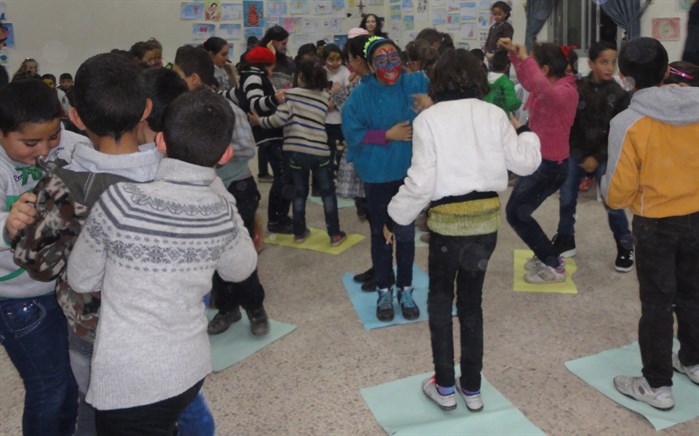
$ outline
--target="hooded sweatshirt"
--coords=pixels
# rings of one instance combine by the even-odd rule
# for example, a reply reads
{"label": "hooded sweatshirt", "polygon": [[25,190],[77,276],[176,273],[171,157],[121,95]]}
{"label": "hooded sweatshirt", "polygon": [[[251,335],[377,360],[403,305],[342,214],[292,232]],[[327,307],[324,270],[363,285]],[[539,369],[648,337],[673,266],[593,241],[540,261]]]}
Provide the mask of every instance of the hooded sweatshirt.
{"label": "hooded sweatshirt", "polygon": [[699,87],[664,86],[642,89],[634,94],[628,109],[622,112],[611,121],[609,141],[609,155],[607,171],[602,180],[602,190],[608,205],[613,209],[629,208],[636,215],[653,218],[688,215],[699,211]]}

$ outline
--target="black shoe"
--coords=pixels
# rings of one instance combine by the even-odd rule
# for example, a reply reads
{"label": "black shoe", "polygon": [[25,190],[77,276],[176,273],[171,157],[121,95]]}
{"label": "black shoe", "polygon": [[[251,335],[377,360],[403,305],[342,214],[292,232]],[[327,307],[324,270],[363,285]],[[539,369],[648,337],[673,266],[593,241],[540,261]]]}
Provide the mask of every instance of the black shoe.
{"label": "black shoe", "polygon": [[293,234],[293,223],[289,220],[290,221],[278,223],[274,222],[268,222],[267,227],[268,231],[272,233],[283,234]]}
{"label": "black shoe", "polygon": [[240,320],[242,317],[239,307],[236,307],[233,311],[225,313],[219,311],[211,320],[208,324],[207,329],[208,334],[213,335],[219,334],[224,332],[234,323]]}
{"label": "black shoe", "polygon": [[378,320],[386,322],[393,320],[394,316],[392,290],[390,289],[385,291],[378,291],[378,296],[376,314]]}
{"label": "black shoe", "polygon": [[634,253],[633,249],[624,248],[622,244],[617,240],[617,254],[615,262],[615,270],[619,272],[629,272],[633,269],[634,259]]}
{"label": "black shoe", "polygon": [[[361,287],[362,291],[367,292],[373,292],[377,290],[378,285],[375,277],[370,280],[363,283]],[[393,286],[395,283],[395,277],[393,273],[392,272],[390,286]]]}
{"label": "black shoe", "polygon": [[404,319],[409,320],[414,320],[420,317],[420,311],[412,296],[413,291],[411,287],[409,290],[398,290],[398,300]]}
{"label": "black shoe", "polygon": [[576,255],[576,251],[575,240],[573,235],[567,235],[555,234],[551,241],[554,247],[556,254],[560,257],[573,257]]}
{"label": "black shoe", "polygon": [[366,282],[374,279],[375,275],[374,270],[373,268],[369,268],[368,270],[362,273],[354,275],[353,277],[353,281],[359,283],[366,283]]}
{"label": "black shoe", "polygon": [[269,333],[269,323],[267,315],[263,306],[259,308],[254,310],[246,310],[247,315],[249,319],[251,332],[254,336],[263,336]]}

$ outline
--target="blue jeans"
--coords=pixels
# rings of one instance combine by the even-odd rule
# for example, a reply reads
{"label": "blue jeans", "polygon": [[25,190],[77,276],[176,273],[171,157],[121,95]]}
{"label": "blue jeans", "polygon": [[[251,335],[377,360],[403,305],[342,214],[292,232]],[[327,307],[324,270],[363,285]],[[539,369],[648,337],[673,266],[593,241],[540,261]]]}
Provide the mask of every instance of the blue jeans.
{"label": "blue jeans", "polygon": [[74,433],[77,414],[77,387],[70,368],[68,350],[67,322],[54,294],[22,299],[0,299],[0,341],[21,376],[26,390],[23,417],[23,432],[24,436],[69,435]]}
{"label": "blue jeans", "polygon": [[[383,289],[390,288],[392,280],[393,246],[387,244],[383,235],[383,229],[388,217],[387,207],[393,197],[398,191],[404,180],[398,180],[385,183],[364,183],[371,233],[371,249],[372,263],[376,276],[378,288]],[[395,224],[393,229],[396,247],[397,276],[396,283],[398,288],[412,286],[412,271],[415,253],[415,231],[414,222],[404,226]]]}
{"label": "blue jeans", "polygon": [[178,422],[178,427],[179,431],[178,436],[214,436],[215,432],[215,426],[214,419],[205,399],[203,391],[200,391],[195,398],[191,401],[187,407],[180,415]]}
{"label": "blue jeans", "polygon": [[294,235],[298,237],[302,236],[306,229],[305,210],[309,189],[309,174],[313,172],[315,181],[318,185],[323,204],[327,231],[331,237],[339,234],[340,230],[338,214],[337,201],[333,179],[333,173],[332,164],[329,156],[319,156],[295,152],[287,152],[293,184],[294,184],[295,192],[292,204]]}
{"label": "blue jeans", "polygon": [[538,259],[552,267],[558,267],[558,256],[551,242],[532,215],[543,202],[560,188],[566,179],[568,159],[560,163],[555,161],[543,160],[538,169],[531,176],[521,177],[517,180],[506,206],[506,213],[507,221],[518,235],[533,252]]}
{"label": "blue jeans", "polygon": [[[576,219],[576,208],[580,182],[586,174],[584,170],[579,166],[580,162],[572,157],[570,157],[568,163],[568,174],[566,180],[560,189],[559,223],[557,233],[561,235],[574,236],[574,227]],[[605,205],[608,216],[608,220],[609,226],[613,233],[614,237],[617,241],[624,241],[631,249],[631,233],[629,227],[629,222],[623,209],[619,210],[609,208]],[[600,163],[598,167],[594,172],[595,180],[599,180],[606,170],[607,162],[605,161]]]}

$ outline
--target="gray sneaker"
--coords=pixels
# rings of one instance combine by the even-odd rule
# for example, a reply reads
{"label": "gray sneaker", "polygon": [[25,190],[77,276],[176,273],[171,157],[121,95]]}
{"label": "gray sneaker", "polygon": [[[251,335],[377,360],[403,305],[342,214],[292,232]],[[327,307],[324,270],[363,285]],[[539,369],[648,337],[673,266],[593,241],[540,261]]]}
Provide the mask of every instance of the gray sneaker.
{"label": "gray sneaker", "polygon": [[544,284],[565,282],[566,278],[565,262],[559,257],[559,264],[558,268],[553,268],[543,263],[541,263],[535,268],[524,275],[525,282],[533,284]]}
{"label": "gray sneaker", "polygon": [[685,366],[680,362],[677,354],[673,352],[672,359],[672,364],[674,369],[678,372],[687,375],[692,382],[699,385],[699,364],[691,366]]}
{"label": "gray sneaker", "polygon": [[439,407],[443,410],[454,410],[457,406],[455,392],[447,395],[442,395],[437,391],[437,387],[434,375],[433,376],[426,379],[422,382],[422,390],[426,397],[433,401]]}
{"label": "gray sneaker", "polygon": [[528,259],[523,268],[527,271],[532,271],[544,265],[536,256],[531,257],[533,258]]}
{"label": "gray sneaker", "polygon": [[662,410],[669,410],[673,408],[675,404],[674,398],[672,392],[671,386],[666,386],[655,388],[651,388],[644,377],[618,376],[613,379],[614,386],[619,392],[633,399],[644,402],[657,409]]}
{"label": "gray sneaker", "polygon": [[484,409],[484,404],[480,392],[468,393],[462,389],[459,378],[457,378],[456,383],[456,389],[461,395],[465,402],[468,409],[473,412],[478,412]]}

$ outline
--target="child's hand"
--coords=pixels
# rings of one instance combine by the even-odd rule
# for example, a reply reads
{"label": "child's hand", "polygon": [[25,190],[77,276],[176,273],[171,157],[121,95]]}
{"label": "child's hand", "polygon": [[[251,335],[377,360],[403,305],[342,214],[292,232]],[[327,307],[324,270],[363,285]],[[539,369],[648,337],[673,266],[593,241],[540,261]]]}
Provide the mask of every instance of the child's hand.
{"label": "child's hand", "polygon": [[12,239],[21,231],[34,222],[36,218],[36,212],[35,205],[37,198],[35,194],[30,192],[28,192],[21,195],[17,201],[12,206],[6,219],[6,224],[5,226],[9,237]]}
{"label": "child's hand", "polygon": [[498,49],[502,49],[508,51],[508,52],[512,52],[516,51],[515,46],[515,45],[510,38],[499,38],[497,42],[496,41],[496,46]]}
{"label": "child's hand", "polygon": [[330,93],[333,94],[340,92],[343,88],[342,84],[335,82],[334,82],[331,89]]}
{"label": "child's hand", "polygon": [[278,104],[282,104],[285,100],[285,95],[284,90],[280,90],[275,93],[275,98],[278,103]]}
{"label": "child's hand", "polygon": [[515,129],[516,129],[520,128],[523,124],[516,118],[512,112],[509,113],[509,118],[511,123]]}
{"label": "child's hand", "polygon": [[413,109],[416,113],[420,113],[424,109],[428,108],[434,104],[432,100],[429,95],[425,94],[412,94],[413,102]]}
{"label": "child's hand", "polygon": [[408,121],[404,121],[395,125],[386,131],[385,138],[389,141],[409,141],[412,139],[412,135],[413,131],[412,127]]}
{"label": "child's hand", "polygon": [[272,53],[276,55],[276,49],[273,43],[273,40],[270,40],[266,47],[267,48],[272,51]]}
{"label": "child's hand", "polygon": [[260,119],[261,119],[254,111],[249,113],[248,114],[248,119],[251,125],[255,126],[259,126],[260,124]]}
{"label": "child's hand", "polygon": [[389,230],[387,225],[384,225],[383,232],[384,237],[386,241],[386,244],[389,245],[393,243],[394,241],[394,234]]}

